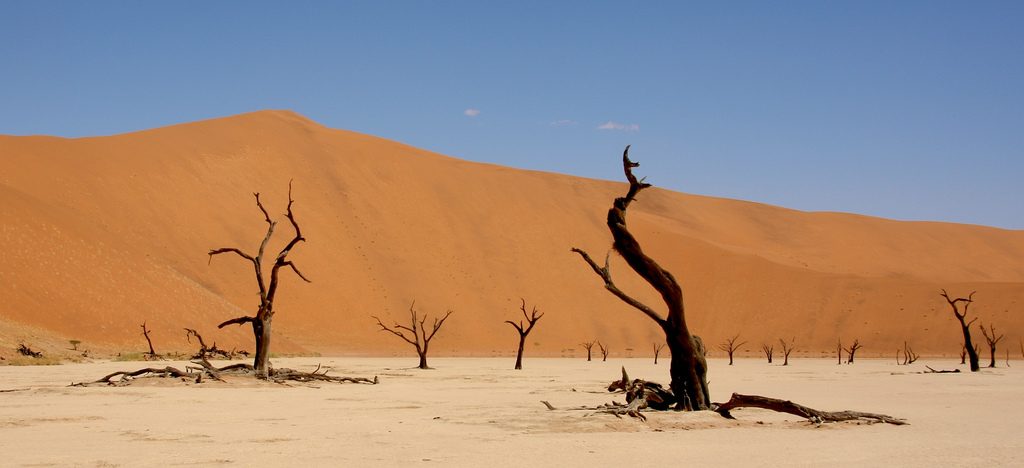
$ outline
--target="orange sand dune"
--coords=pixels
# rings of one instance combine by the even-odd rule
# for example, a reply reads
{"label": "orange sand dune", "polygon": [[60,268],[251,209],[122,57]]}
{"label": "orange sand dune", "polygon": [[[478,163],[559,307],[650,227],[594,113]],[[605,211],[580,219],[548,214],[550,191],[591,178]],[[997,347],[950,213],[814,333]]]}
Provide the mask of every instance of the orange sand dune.
{"label": "orange sand dune", "polygon": [[[571,354],[581,341],[600,338],[619,356],[648,354],[660,333],[651,322],[604,291],[600,281],[568,248],[580,246],[599,258],[611,245],[603,215],[624,184],[461,161],[372,136],[326,128],[288,111],[266,111],[115,136],[94,138],[0,137],[0,355],[23,341],[54,347],[76,338],[92,349],[144,350],[139,324],[146,320],[158,350],[191,349],[180,329],[192,326],[223,348],[252,348],[247,329],[216,330],[219,321],[253,312],[258,298],[251,269],[240,257],[219,256],[208,264],[208,249],[233,245],[254,252],[266,227],[250,193],[259,190],[270,213],[282,221],[270,249],[279,248],[291,232],[283,218],[288,181],[294,179],[295,214],[308,240],[289,256],[314,283],[306,285],[287,273],[278,296],[274,351],[376,354],[408,353],[407,345],[378,331],[370,315],[406,320],[410,301],[432,316],[449,308],[456,311],[433,345],[435,355],[486,355],[511,353],[518,336],[503,320],[517,319],[520,296],[546,313],[531,336],[529,354]],[[862,340],[865,355],[890,355],[907,339],[920,353],[958,354],[958,329],[938,289],[961,295],[978,290],[972,311],[985,323],[994,322],[1013,345],[1024,332],[1024,232],[949,223],[901,222],[849,214],[801,212],[777,207],[651,189],[631,209],[630,224],[646,249],[682,280],[692,328],[712,345],[740,332],[751,354],[763,343],[792,337],[805,355],[832,349],[837,338]],[[658,309],[658,296],[613,258],[613,271],[621,287]],[[617,148],[609,148],[607,164],[618,165]]]}

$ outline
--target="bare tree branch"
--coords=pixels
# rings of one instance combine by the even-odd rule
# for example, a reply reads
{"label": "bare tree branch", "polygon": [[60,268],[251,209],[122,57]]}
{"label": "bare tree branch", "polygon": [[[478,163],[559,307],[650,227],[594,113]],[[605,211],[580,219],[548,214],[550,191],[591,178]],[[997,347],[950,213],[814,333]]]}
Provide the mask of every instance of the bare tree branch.
{"label": "bare tree branch", "polygon": [[604,267],[598,266],[592,259],[587,252],[575,247],[570,250],[579,254],[604,281],[606,289],[626,303],[641,311],[661,326],[665,325],[665,319],[648,306],[633,298],[622,291],[615,285],[612,279],[609,266],[609,260],[607,256]]}

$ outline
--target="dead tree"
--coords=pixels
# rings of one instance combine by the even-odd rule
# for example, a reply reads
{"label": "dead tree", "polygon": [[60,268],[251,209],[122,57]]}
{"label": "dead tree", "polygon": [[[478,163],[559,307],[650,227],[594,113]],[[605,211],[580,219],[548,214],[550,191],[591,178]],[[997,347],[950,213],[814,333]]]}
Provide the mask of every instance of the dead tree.
{"label": "dead tree", "polygon": [[842,357],[844,349],[841,342],[841,339],[837,341],[837,361],[838,359],[837,365],[842,365]]}
{"label": "dead tree", "polygon": [[[973,301],[973,296],[976,291],[971,292],[967,298],[960,298],[952,299],[943,288],[940,293],[948,302],[961,326],[964,339],[964,347],[970,361],[970,368],[973,373],[980,370],[978,353],[972,342],[970,334],[970,326],[977,319],[976,317],[968,321],[965,320],[969,306]],[[958,307],[958,303],[963,303],[963,308],[962,313]]]}
{"label": "dead tree", "polygon": [[597,342],[597,340],[581,343],[581,346],[586,349],[587,353],[587,360],[588,362],[592,361],[592,350],[595,345]]}
{"label": "dead tree", "polygon": [[[904,344],[903,353],[904,358],[903,359],[902,365],[908,365],[914,363],[919,357],[919,355],[913,351],[912,346],[911,348],[905,340]],[[897,353],[897,363],[900,364],[899,359],[900,351],[898,348]]]}
{"label": "dead tree", "polygon": [[847,364],[853,364],[856,351],[862,348],[862,346],[859,342],[859,339],[855,339],[853,343],[850,347],[845,349],[845,350],[848,355]]}
{"label": "dead tree", "polygon": [[[968,354],[966,350],[966,347],[962,345],[962,348],[960,354],[961,359],[961,363],[959,364],[966,364],[967,362],[967,356]],[[980,356],[980,349],[978,345],[974,345],[974,352]]]}
{"label": "dead tree", "polygon": [[988,367],[992,368],[996,367],[995,353],[998,342],[1005,337],[1001,334],[997,336],[993,325],[990,322],[990,326],[988,330],[981,323],[980,327],[990,351],[990,363]]}
{"label": "dead tree", "polygon": [[784,360],[783,366],[788,366],[788,359],[790,355],[795,349],[795,337],[787,344],[783,339],[779,339],[782,349]]}
{"label": "dead tree", "polygon": [[663,343],[655,343],[653,344],[654,354],[654,364],[656,365],[658,362],[658,358],[660,353],[665,346],[665,344]]}
{"label": "dead tree", "polygon": [[599,341],[598,340],[597,345],[599,348],[602,355],[602,362],[606,362],[609,352],[609,348]]}
{"label": "dead tree", "polygon": [[542,313],[538,314],[537,308],[533,306],[531,314],[527,314],[525,299],[521,298],[522,303],[520,308],[524,317],[528,324],[525,328],[522,319],[518,324],[510,320],[504,321],[512,326],[519,332],[519,343],[517,352],[517,356],[514,369],[518,370],[522,370],[522,359],[525,343],[527,336],[532,330],[535,325],[544,314]]}
{"label": "dead tree", "polygon": [[[427,314],[424,314],[422,319],[419,318],[418,313],[415,309],[415,301],[413,301],[409,309],[411,326],[405,326],[396,322],[392,327],[385,326],[378,317],[372,316],[376,321],[381,331],[386,331],[393,334],[414,346],[419,357],[418,369],[429,369],[427,362],[427,355],[429,347],[431,341],[447,319],[454,312],[451,310],[447,310],[445,315],[441,319],[435,318],[431,329],[428,331],[426,326]],[[407,331],[412,336],[406,336]]]}
{"label": "dead tree", "polygon": [[291,209],[293,204],[291,184],[289,181],[288,200],[286,215],[295,232],[293,237],[278,253],[271,268],[269,284],[265,281],[263,267],[264,252],[278,222],[272,220],[261,202],[259,193],[254,193],[257,206],[263,214],[268,227],[256,256],[248,254],[237,248],[230,247],[211,250],[207,253],[211,261],[213,256],[225,253],[234,253],[252,263],[259,291],[260,302],[255,316],[244,316],[228,320],[219,324],[218,329],[234,324],[241,325],[247,323],[252,325],[255,342],[254,366],[257,377],[266,379],[270,372],[269,358],[271,338],[271,326],[274,313],[274,302],[279,282],[279,270],[283,267],[289,267],[302,281],[310,282],[287,256],[298,243],[305,241]]}
{"label": "dead tree", "polygon": [[78,345],[82,343],[81,342],[80,340],[69,340],[69,343],[74,347],[69,350],[79,351],[78,350]]}
{"label": "dead tree", "polygon": [[774,347],[775,346],[766,344],[762,344],[762,350],[766,357],[769,364],[773,363]]}
{"label": "dead tree", "polygon": [[146,340],[150,351],[146,354],[151,358],[158,358],[159,356],[155,351],[150,338],[149,334],[151,330],[147,330],[146,323],[145,321],[141,325],[142,333]]}
{"label": "dead tree", "polygon": [[686,322],[682,288],[673,275],[644,253],[639,243],[626,226],[626,210],[635,199],[638,193],[651,186],[633,175],[632,169],[640,165],[628,159],[628,145],[623,154],[623,168],[629,187],[625,196],[615,199],[607,214],[607,225],[614,239],[613,247],[634,271],[659,292],[667,308],[667,315],[663,317],[648,306],[628,295],[617,287],[612,279],[607,255],[603,267],[599,265],[584,251],[578,248],[573,248],[603,281],[606,289],[625,303],[639,310],[656,323],[665,334],[666,342],[671,353],[670,375],[671,379],[670,389],[675,396],[677,409],[702,410],[709,408],[710,400],[706,377],[707,365],[704,355],[704,346],[699,338],[691,334]]}
{"label": "dead tree", "polygon": [[743,345],[747,343],[745,341],[738,343],[735,342],[738,340],[739,334],[738,334],[730,338],[727,338],[726,342],[719,345],[718,348],[726,352],[729,358],[729,365],[733,365],[735,351],[739,349]]}

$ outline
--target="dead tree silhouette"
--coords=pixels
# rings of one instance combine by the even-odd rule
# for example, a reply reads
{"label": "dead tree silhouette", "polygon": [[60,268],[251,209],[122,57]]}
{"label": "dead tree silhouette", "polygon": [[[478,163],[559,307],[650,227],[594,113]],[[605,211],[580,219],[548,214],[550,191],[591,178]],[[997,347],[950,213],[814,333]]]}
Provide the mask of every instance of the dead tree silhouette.
{"label": "dead tree silhouette", "polygon": [[518,370],[522,370],[522,360],[525,342],[528,334],[531,332],[535,325],[544,314],[542,313],[538,314],[536,306],[533,307],[531,313],[527,315],[525,299],[521,298],[522,303],[520,309],[528,325],[524,326],[522,319],[518,324],[510,320],[504,321],[516,329],[519,335],[519,341],[516,360],[514,369]]}
{"label": "dead tree silhouette", "polygon": [[[592,409],[620,416],[624,414],[644,419],[640,411],[646,408],[656,409],[699,410],[715,409],[724,417],[731,418],[730,409],[745,407],[758,407],[797,414],[815,422],[844,420],[865,419],[901,424],[905,421],[884,415],[854,412],[823,412],[797,405],[791,402],[758,396],[733,394],[729,401],[723,404],[711,403],[708,393],[706,351],[701,338],[691,334],[686,324],[682,289],[674,276],[642,251],[640,244],[628,230],[625,217],[626,211],[640,191],[651,186],[633,176],[632,169],[640,165],[629,159],[627,146],[622,156],[623,168],[629,187],[625,196],[615,199],[607,216],[607,225],[614,239],[613,247],[633,270],[660,294],[667,307],[667,315],[663,317],[651,308],[625,293],[613,282],[610,270],[610,252],[602,268],[584,251],[575,247],[570,250],[577,253],[604,282],[605,289],[658,324],[665,334],[666,344],[671,352],[670,391],[665,390],[660,384],[639,379],[630,380],[624,368],[621,380],[609,386],[609,391],[625,390],[627,405],[612,404]],[[783,341],[787,358],[793,347]],[[551,411],[556,409],[549,403],[543,402]]]}
{"label": "dead tree silhouette", "polygon": [[654,354],[654,364],[656,365],[658,362],[658,358],[660,353],[665,346],[665,344],[663,343],[655,343],[653,344]]}
{"label": "dead tree silhouette", "polygon": [[995,368],[996,359],[995,356],[996,349],[998,342],[1004,338],[1003,334],[997,335],[994,326],[990,323],[989,329],[987,331],[983,324],[979,325],[990,351],[990,363],[988,367]]}
{"label": "dead tree silhouette", "polygon": [[726,352],[728,356],[729,360],[729,365],[733,365],[735,351],[739,349],[743,344],[746,344],[746,341],[736,343],[740,335],[738,334],[730,338],[727,338],[725,343],[720,344],[718,348]]}
{"label": "dead tree silhouette", "polygon": [[[978,318],[974,318],[969,321],[965,321],[969,306],[973,303],[973,296],[977,291],[972,291],[966,299],[962,297],[954,299],[950,298],[945,289],[941,289],[941,294],[947,301],[952,309],[955,316],[960,323],[964,340],[964,346],[970,362],[970,368],[972,372],[976,372],[980,370],[978,353],[972,342],[970,332],[970,325]],[[958,307],[958,303],[963,303],[962,313]]]}
{"label": "dead tree silhouette", "polygon": [[257,377],[266,379],[271,371],[270,359],[271,327],[274,314],[274,303],[280,279],[279,270],[283,267],[289,267],[302,281],[310,282],[287,256],[298,243],[305,241],[292,210],[293,202],[291,181],[289,183],[286,217],[294,229],[294,236],[278,253],[271,268],[269,285],[265,280],[263,268],[263,261],[266,248],[273,234],[277,223],[272,220],[261,202],[259,193],[254,193],[256,204],[264,216],[268,228],[255,256],[248,254],[237,248],[229,247],[210,250],[208,254],[211,262],[214,256],[225,253],[234,253],[252,263],[259,291],[260,302],[257,312],[254,316],[244,316],[225,321],[218,325],[219,329],[234,324],[241,325],[249,322],[253,329],[255,344],[254,367]]}
{"label": "dead tree silhouette", "polygon": [[761,348],[766,357],[769,364],[771,364],[773,360],[774,350],[774,345],[762,344]]}
{"label": "dead tree silhouette", "polygon": [[[411,326],[408,327],[397,323],[391,327],[385,326],[377,316],[371,316],[376,320],[380,330],[389,332],[402,339],[415,347],[419,358],[418,368],[423,369],[429,369],[427,362],[427,356],[430,343],[438,331],[453,312],[452,310],[447,310],[445,315],[439,319],[435,318],[431,329],[428,331],[426,326],[427,314],[424,314],[422,319],[419,319],[418,314],[414,307],[416,302],[414,300],[409,309]],[[411,336],[406,336],[405,332],[411,333]]]}
{"label": "dead tree silhouette", "polygon": [[592,350],[595,345],[597,342],[597,340],[592,340],[592,341],[581,343],[581,346],[586,349],[587,353],[587,362],[592,361]]}
{"label": "dead tree silhouette", "polygon": [[900,362],[900,351],[901,350],[897,349],[896,356],[898,365],[908,365],[913,363],[918,360],[919,356],[908,344],[906,341],[904,342],[903,353],[904,358],[902,362]]}
{"label": "dead tree silhouette", "polygon": [[859,339],[855,339],[851,346],[845,349],[848,355],[847,365],[854,363],[854,359],[856,351],[862,348],[862,346],[859,342]]}
{"label": "dead tree silhouette", "polygon": [[599,348],[602,355],[602,362],[606,362],[609,352],[609,348],[599,341],[598,340],[597,345]]}
{"label": "dead tree silhouette", "polygon": [[779,339],[782,349],[784,360],[783,366],[788,366],[788,359],[790,355],[795,349],[795,337],[787,344],[783,339]]}
{"label": "dead tree silhouette", "polygon": [[146,355],[149,357],[146,359],[156,359],[160,357],[155,351],[151,340],[149,334],[152,330],[148,330],[146,326],[145,320],[141,325],[142,333],[146,340],[150,351]]}
{"label": "dead tree silhouette", "polygon": [[710,400],[706,379],[707,365],[704,355],[704,347],[700,338],[691,334],[686,322],[682,289],[673,275],[644,253],[639,243],[626,226],[626,211],[639,192],[651,186],[642,180],[637,179],[632,170],[640,165],[629,159],[627,145],[622,158],[623,168],[629,187],[626,195],[615,199],[607,214],[607,225],[614,240],[613,247],[634,271],[659,292],[667,307],[667,316],[663,317],[652,309],[619,289],[612,279],[607,255],[603,267],[597,264],[585,251],[575,247],[571,250],[579,255],[603,281],[606,289],[625,303],[639,310],[658,325],[665,334],[667,344],[671,353],[670,375],[671,379],[670,388],[675,396],[678,409],[701,410],[709,408]]}

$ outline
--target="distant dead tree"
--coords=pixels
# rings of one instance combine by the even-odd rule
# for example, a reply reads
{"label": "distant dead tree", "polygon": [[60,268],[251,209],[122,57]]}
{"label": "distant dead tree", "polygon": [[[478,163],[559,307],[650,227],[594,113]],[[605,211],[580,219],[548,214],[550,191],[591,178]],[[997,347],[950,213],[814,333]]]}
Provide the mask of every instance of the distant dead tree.
{"label": "distant dead tree", "polygon": [[859,342],[859,339],[855,339],[851,346],[845,350],[848,356],[847,364],[853,364],[856,351],[862,348],[862,346]]}
{"label": "distant dead tree", "polygon": [[514,369],[518,370],[522,370],[522,359],[525,343],[527,336],[532,330],[539,319],[543,317],[543,313],[538,314],[537,306],[533,306],[531,314],[527,314],[525,299],[521,298],[522,304],[520,308],[524,317],[528,324],[525,328],[522,319],[518,324],[510,320],[504,321],[512,326],[519,332],[519,341],[516,361]]}
{"label": "distant dead tree", "polygon": [[265,250],[272,236],[277,223],[272,220],[261,202],[259,193],[254,193],[256,204],[262,213],[267,224],[267,231],[259,247],[258,253],[254,256],[246,253],[237,248],[229,247],[210,250],[208,254],[211,261],[213,256],[225,253],[234,253],[253,264],[257,284],[259,288],[260,303],[257,312],[254,316],[244,316],[228,320],[219,324],[217,328],[223,328],[229,325],[250,323],[253,329],[255,344],[254,370],[258,378],[267,379],[271,367],[269,362],[272,318],[275,312],[273,308],[279,281],[279,270],[283,267],[289,267],[302,281],[310,282],[287,256],[298,243],[306,240],[303,236],[293,214],[292,207],[293,203],[291,182],[289,182],[286,216],[294,230],[294,236],[278,253],[271,268],[269,285],[264,279],[263,262]]}
{"label": "distant dead tree", "polygon": [[1006,349],[1005,352],[1005,359],[1006,367],[1010,367],[1010,362],[1009,353],[1010,355],[1009,349]]}
{"label": "distant dead tree", "polygon": [[[435,318],[431,329],[428,331],[426,326],[427,314],[424,314],[422,319],[419,319],[418,314],[414,307],[416,302],[414,300],[409,309],[411,326],[408,327],[397,323],[391,327],[385,326],[377,316],[371,316],[376,320],[380,330],[389,332],[402,339],[415,347],[419,358],[418,368],[423,369],[429,369],[427,362],[427,355],[429,347],[431,341],[447,319],[454,312],[451,310],[447,310],[445,315],[439,319]],[[411,336],[406,336],[405,332],[411,333]]]}
{"label": "distant dead tree", "polygon": [[148,330],[146,326],[145,320],[141,325],[142,333],[146,340],[150,351],[146,354],[151,358],[157,358],[158,354],[155,351],[150,338],[149,334],[152,330]]}
{"label": "distant dead tree", "polygon": [[[959,364],[966,364],[967,362],[967,356],[968,354],[966,350],[966,347],[962,345],[962,348],[960,354],[961,359],[961,363]],[[980,349],[976,343],[974,346],[974,352],[980,356]]]}
{"label": "distant dead tree", "polygon": [[993,325],[990,323],[989,329],[987,331],[983,324],[980,325],[981,330],[989,348],[990,352],[990,363],[988,367],[992,368],[996,367],[995,362],[995,354],[997,345],[1005,336],[1001,334],[997,336]]}
{"label": "distant dead tree", "polygon": [[602,355],[602,362],[606,362],[609,352],[609,348],[599,341],[598,340],[597,345],[599,348]]}
{"label": "distant dead tree", "polygon": [[1021,350],[1022,358],[1024,358],[1024,339],[1019,339],[1020,346]]}
{"label": "distant dead tree", "polygon": [[842,362],[842,357],[844,349],[841,342],[841,338],[837,342],[837,358],[838,362],[837,363],[838,365],[842,365],[843,361]]}
{"label": "distant dead tree", "polygon": [[670,388],[676,400],[676,408],[688,410],[707,410],[711,404],[706,377],[707,365],[704,355],[704,347],[700,338],[691,334],[686,322],[682,289],[674,276],[642,251],[640,244],[626,226],[626,211],[639,192],[651,186],[635,176],[631,170],[640,165],[629,159],[628,145],[622,156],[624,174],[630,186],[625,196],[615,199],[607,214],[607,225],[614,239],[613,246],[631,268],[660,294],[667,307],[667,314],[664,318],[652,309],[619,289],[612,279],[607,255],[603,267],[599,265],[584,251],[578,248],[573,248],[603,281],[606,289],[625,303],[639,310],[663,329],[671,356],[670,374],[671,378]]}
{"label": "distant dead tree", "polygon": [[82,343],[81,342],[80,340],[69,340],[69,343],[74,347],[70,349],[76,351],[78,350],[78,345]]}
{"label": "distant dead tree", "polygon": [[773,360],[774,350],[774,346],[767,344],[762,344],[761,348],[766,357],[769,364],[771,364]]}
{"label": "distant dead tree", "polygon": [[720,344],[718,348],[726,352],[729,358],[729,365],[733,365],[735,351],[739,349],[742,345],[746,344],[746,341],[736,343],[740,335],[738,334],[730,338],[727,338],[725,343]]}
{"label": "distant dead tree", "polygon": [[795,349],[795,336],[788,344],[782,339],[778,339],[781,345],[784,358],[783,366],[788,366],[788,359],[790,355]]}
{"label": "distant dead tree", "polygon": [[592,350],[595,345],[597,342],[597,340],[592,340],[592,341],[581,343],[581,346],[586,349],[587,353],[587,362],[592,361]]}
{"label": "distant dead tree", "polygon": [[[973,303],[973,295],[977,292],[973,290],[967,298],[962,297],[954,299],[950,298],[945,289],[941,289],[941,294],[948,302],[961,326],[964,339],[964,347],[970,361],[970,368],[973,373],[980,370],[978,353],[971,340],[969,327],[978,318],[974,318],[969,321],[964,321],[968,312],[969,305]],[[963,308],[962,313],[958,307],[958,303],[963,303]]]}
{"label": "distant dead tree", "polygon": [[663,343],[655,343],[653,344],[654,354],[654,362],[655,366],[657,364],[659,355],[662,350],[665,346],[665,344]]}
{"label": "distant dead tree", "polygon": [[897,349],[896,356],[898,365],[909,365],[919,359],[919,355],[913,351],[912,346],[911,348],[905,340],[903,350],[903,359],[901,363],[900,358],[900,349]]}

